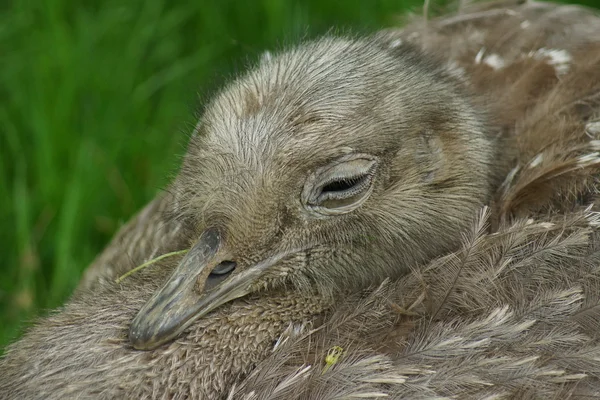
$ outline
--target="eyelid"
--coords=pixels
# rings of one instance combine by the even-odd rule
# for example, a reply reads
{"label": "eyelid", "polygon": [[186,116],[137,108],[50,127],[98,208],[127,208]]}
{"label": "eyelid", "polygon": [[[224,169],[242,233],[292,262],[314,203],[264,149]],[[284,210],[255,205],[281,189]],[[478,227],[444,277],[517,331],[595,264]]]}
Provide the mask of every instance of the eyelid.
{"label": "eyelid", "polygon": [[[349,172],[349,169],[343,169],[335,172],[329,177],[319,184],[322,186],[325,186],[333,182],[340,180],[357,178],[361,178],[365,176],[372,176],[375,171],[376,164],[373,159],[369,162],[366,170],[362,170],[358,172],[354,170]],[[328,168],[328,170],[333,169],[343,163],[340,163],[332,168]]]}
{"label": "eyelid", "polygon": [[[301,200],[304,207],[314,215],[333,215],[346,213],[353,210],[361,205],[369,196],[373,189],[373,181],[378,165],[378,158],[367,154],[349,154],[326,166],[319,168],[310,175],[305,185],[301,195]],[[364,182],[358,183],[360,186],[348,188],[347,190],[335,191],[323,191],[323,188],[336,181],[357,178]],[[350,200],[361,193],[363,195],[355,201],[339,206],[331,207],[322,204],[325,202],[340,200]]]}
{"label": "eyelid", "polygon": [[[342,199],[351,197],[363,191],[366,187],[370,185],[375,171],[375,165],[373,165],[367,172],[362,174],[349,176],[345,175],[335,175],[320,185],[321,189],[321,193],[316,200],[319,203],[326,200],[333,199]],[[325,191],[324,188],[332,183],[341,180],[356,180],[352,187],[345,190],[333,191]]]}

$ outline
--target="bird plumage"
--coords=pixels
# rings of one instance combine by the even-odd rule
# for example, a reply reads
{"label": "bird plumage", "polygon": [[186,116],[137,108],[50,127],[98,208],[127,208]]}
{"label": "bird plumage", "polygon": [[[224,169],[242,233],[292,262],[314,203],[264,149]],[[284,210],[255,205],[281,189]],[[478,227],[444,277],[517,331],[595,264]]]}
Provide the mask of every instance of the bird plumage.
{"label": "bird plumage", "polygon": [[[327,317],[327,323],[317,328],[307,327],[301,333],[285,333],[278,348],[230,391],[230,399],[275,399],[298,398],[323,399],[345,398],[462,399],[502,398],[596,398],[600,393],[598,330],[600,321],[600,274],[597,243],[598,214],[583,211],[552,221],[519,221],[501,228],[494,233],[487,233],[490,213],[486,209],[464,235],[462,249],[437,260],[396,282],[386,282],[377,289],[348,299]],[[336,364],[324,374],[326,353],[335,346],[341,347],[345,352]]]}
{"label": "bird plumage", "polygon": [[[370,38],[324,38],[295,48],[269,59],[224,90],[206,111],[180,172],[169,193],[162,194],[126,225],[86,273],[79,290],[69,304],[34,327],[0,361],[0,391],[8,398],[123,397],[156,398],[340,398],[389,396],[393,398],[594,397],[600,392],[597,337],[600,309],[598,291],[597,216],[588,204],[594,204],[600,128],[600,18],[582,7],[508,2],[483,3],[438,19],[416,20],[401,30],[386,30]],[[313,252],[301,252],[283,261],[278,274],[259,280],[246,297],[225,304],[197,320],[174,341],[147,352],[133,350],[126,334],[133,317],[168,277],[178,260],[167,260],[114,285],[114,277],[159,254],[190,247],[212,223],[229,233],[227,245],[242,270],[259,261],[291,225],[313,224],[304,229],[289,229],[284,251],[315,238],[329,246]],[[302,213],[324,212],[310,205],[288,206],[306,193],[294,177],[314,173],[348,147],[379,157],[371,195],[339,226],[320,215],[315,223]],[[342,157],[340,175],[371,168],[371,157],[361,157],[359,165]],[[334,345],[344,349],[338,361],[324,373],[324,356]],[[487,202],[490,208],[476,217],[477,210]]]}

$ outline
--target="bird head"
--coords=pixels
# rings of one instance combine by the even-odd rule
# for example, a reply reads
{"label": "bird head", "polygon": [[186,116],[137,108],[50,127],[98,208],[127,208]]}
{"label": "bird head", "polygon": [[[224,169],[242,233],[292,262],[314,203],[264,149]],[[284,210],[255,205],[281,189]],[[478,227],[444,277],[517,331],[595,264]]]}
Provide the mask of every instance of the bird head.
{"label": "bird head", "polygon": [[262,59],[258,65],[219,92],[203,113],[172,189],[178,215],[193,228],[191,247],[162,288],[145,304],[131,324],[130,339],[137,349],[152,349],[176,337],[194,321],[230,301],[262,290],[298,290],[329,297],[375,284],[388,277],[399,277],[415,265],[458,246],[460,231],[489,196],[493,140],[486,132],[484,121],[457,79],[436,62],[408,45],[395,46],[381,37],[360,39],[326,37]]}

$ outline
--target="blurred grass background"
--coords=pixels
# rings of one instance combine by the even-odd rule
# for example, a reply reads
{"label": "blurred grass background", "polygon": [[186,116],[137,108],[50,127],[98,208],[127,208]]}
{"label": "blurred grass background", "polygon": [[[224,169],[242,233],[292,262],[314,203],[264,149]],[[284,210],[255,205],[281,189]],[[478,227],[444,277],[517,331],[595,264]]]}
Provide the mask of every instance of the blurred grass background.
{"label": "blurred grass background", "polygon": [[[162,187],[177,167],[178,158],[185,150],[187,135],[192,129],[199,95],[219,85],[266,49],[273,49],[284,43],[325,33],[333,26],[366,32],[397,23],[397,16],[410,9],[420,12],[421,0],[314,0],[296,1],[274,0],[235,1],[181,0],[14,0],[0,4],[0,242],[0,349],[15,338],[34,317],[63,303],[75,287],[82,272],[120,226]],[[586,4],[599,6],[596,0],[588,0]]]}

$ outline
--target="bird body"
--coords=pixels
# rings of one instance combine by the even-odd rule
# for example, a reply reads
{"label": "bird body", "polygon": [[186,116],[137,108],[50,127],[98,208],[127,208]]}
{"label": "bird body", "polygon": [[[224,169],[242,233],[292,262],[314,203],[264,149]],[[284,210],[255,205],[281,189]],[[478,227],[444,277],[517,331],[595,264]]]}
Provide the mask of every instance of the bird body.
{"label": "bird body", "polygon": [[[324,398],[519,398],[599,396],[600,390],[600,348],[597,344],[600,310],[595,178],[600,164],[600,18],[585,8],[544,3],[507,1],[478,4],[439,19],[415,20],[405,28],[386,30],[366,38],[327,37],[295,47],[268,58],[223,89],[206,108],[191,141],[180,171],[168,192],[161,194],[124,227],[88,270],[71,302],[33,327],[0,361],[0,392],[7,398]],[[187,255],[164,260],[117,283],[113,279],[157,255],[188,248]]]}

